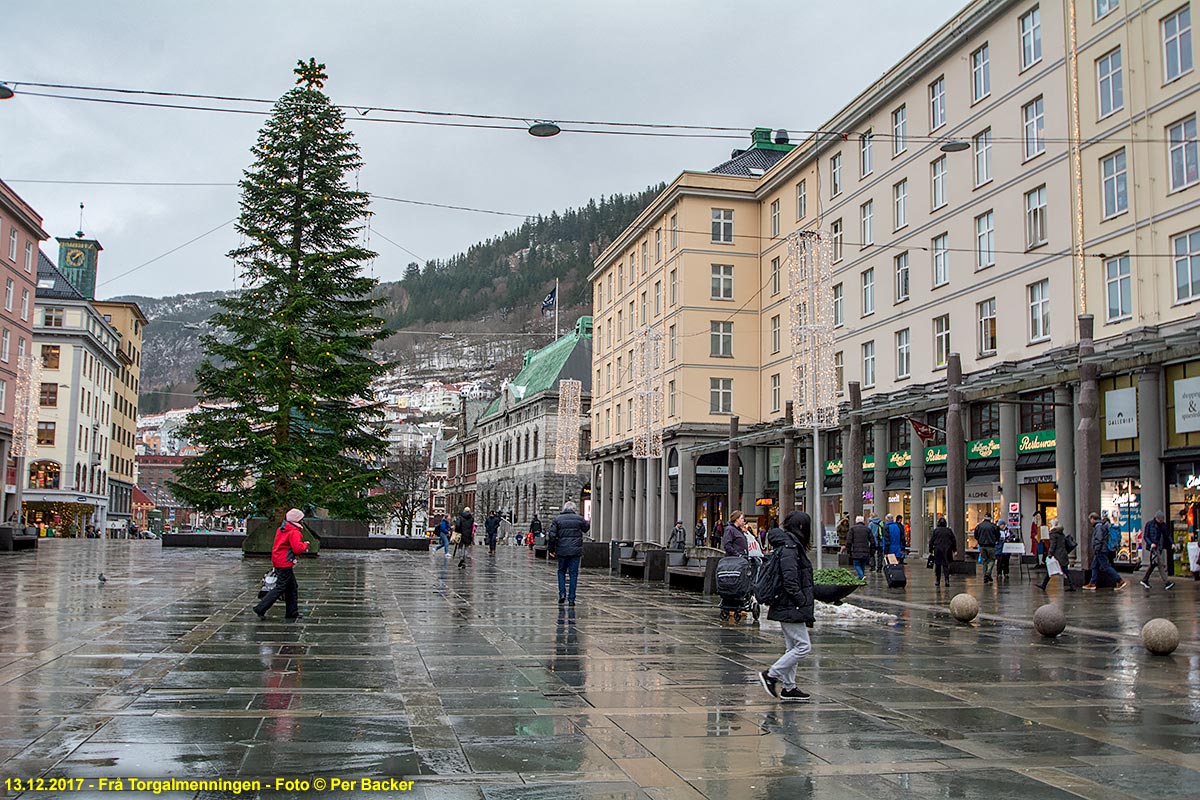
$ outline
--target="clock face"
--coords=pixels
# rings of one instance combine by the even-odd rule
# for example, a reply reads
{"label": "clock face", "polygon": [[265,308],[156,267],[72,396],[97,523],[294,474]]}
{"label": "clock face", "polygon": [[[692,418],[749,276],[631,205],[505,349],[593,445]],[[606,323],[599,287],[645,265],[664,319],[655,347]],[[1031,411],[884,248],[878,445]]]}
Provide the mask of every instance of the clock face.
{"label": "clock face", "polygon": [[85,253],[81,250],[72,250],[67,253],[66,260],[69,265],[73,267],[79,267],[83,265],[85,260]]}

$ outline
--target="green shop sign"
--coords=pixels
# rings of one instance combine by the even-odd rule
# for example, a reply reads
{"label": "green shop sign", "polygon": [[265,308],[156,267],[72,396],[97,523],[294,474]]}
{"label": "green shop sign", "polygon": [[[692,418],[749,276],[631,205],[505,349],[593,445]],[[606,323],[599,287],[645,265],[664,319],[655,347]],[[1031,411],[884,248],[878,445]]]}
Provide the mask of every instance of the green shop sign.
{"label": "green shop sign", "polygon": [[927,447],[925,451],[925,461],[926,465],[945,464],[948,460],[948,453],[947,446],[943,445]]}
{"label": "green shop sign", "polygon": [[906,468],[910,466],[911,458],[911,451],[896,451],[888,453],[888,468]]}
{"label": "green shop sign", "polygon": [[862,463],[862,467],[864,471],[873,471],[875,468],[875,457],[873,453],[864,457]]}
{"label": "green shop sign", "polygon": [[1017,451],[1019,453],[1034,453],[1054,450],[1056,446],[1056,435],[1055,430],[1051,429],[1032,433],[1023,434],[1019,437]]}
{"label": "green shop sign", "polygon": [[1000,442],[999,438],[994,437],[990,438],[974,440],[967,443],[967,459],[980,459],[998,457],[1000,453]]}
{"label": "green shop sign", "polygon": [[837,460],[825,461],[824,472],[828,476],[841,475],[843,471],[843,460]]}

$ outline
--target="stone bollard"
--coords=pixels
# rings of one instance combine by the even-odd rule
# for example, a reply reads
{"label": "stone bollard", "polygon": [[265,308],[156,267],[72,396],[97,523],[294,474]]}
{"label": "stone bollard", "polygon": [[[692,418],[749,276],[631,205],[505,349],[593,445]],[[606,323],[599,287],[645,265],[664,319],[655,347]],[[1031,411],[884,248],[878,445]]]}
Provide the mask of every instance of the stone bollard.
{"label": "stone bollard", "polygon": [[966,623],[974,620],[979,615],[979,604],[977,599],[972,595],[965,593],[961,593],[952,598],[949,606],[951,613],[958,621]]}
{"label": "stone bollard", "polygon": [[1035,611],[1033,618],[1034,628],[1043,636],[1049,638],[1055,638],[1064,631],[1066,626],[1065,614],[1062,608],[1055,604],[1044,604]]}
{"label": "stone bollard", "polygon": [[1177,648],[1180,642],[1180,634],[1176,625],[1169,620],[1161,618],[1155,618],[1146,623],[1142,629],[1141,636],[1143,644],[1150,653],[1157,655],[1169,655]]}

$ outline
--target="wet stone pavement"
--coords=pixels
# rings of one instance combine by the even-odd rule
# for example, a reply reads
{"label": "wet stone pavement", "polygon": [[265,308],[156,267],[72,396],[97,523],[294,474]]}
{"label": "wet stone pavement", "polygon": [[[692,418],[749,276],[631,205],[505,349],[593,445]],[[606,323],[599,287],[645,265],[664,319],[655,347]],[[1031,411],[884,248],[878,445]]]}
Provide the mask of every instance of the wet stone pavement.
{"label": "wet stone pavement", "polygon": [[[478,555],[470,570],[454,570],[442,556],[423,553],[328,553],[298,566],[304,620],[285,623],[280,603],[262,623],[250,611],[265,564],[228,550],[161,549],[157,542],[50,541],[33,553],[0,554],[0,778],[154,778],[409,777],[416,785],[404,795],[360,792],[297,793],[264,789],[260,797],[376,797],[595,800],[810,798],[1194,798],[1200,796],[1200,651],[1196,621],[1197,585],[1189,579],[1174,590],[1049,594],[1066,608],[1072,627],[1056,641],[1041,640],[1027,622],[1045,596],[1016,572],[1009,583],[985,587],[975,579],[959,579],[951,593],[966,589],[980,596],[985,619],[962,626],[941,610],[950,594],[936,591],[923,564],[912,565],[907,590],[887,590],[877,578],[852,598],[859,608],[823,609],[799,680],[815,701],[786,707],[767,697],[752,675],[782,651],[778,626],[721,626],[713,599],[585,570],[576,609],[559,608],[553,569],[522,548]],[[1156,615],[1175,619],[1186,642],[1172,657],[1150,657],[1135,638],[1142,623]],[[159,797],[217,798],[232,794],[185,792]],[[27,790],[21,798],[69,795]],[[84,789],[73,797],[112,796]]]}

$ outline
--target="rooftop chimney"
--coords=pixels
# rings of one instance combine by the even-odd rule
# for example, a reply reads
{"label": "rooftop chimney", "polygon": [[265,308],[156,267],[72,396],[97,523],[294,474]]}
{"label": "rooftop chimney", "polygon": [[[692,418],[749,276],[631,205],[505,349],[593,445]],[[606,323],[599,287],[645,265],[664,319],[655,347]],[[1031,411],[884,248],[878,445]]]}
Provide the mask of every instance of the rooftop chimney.
{"label": "rooftop chimney", "polygon": [[785,129],[780,128],[776,132],[774,140],[776,144],[786,144],[790,143],[789,132]]}

